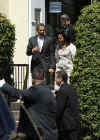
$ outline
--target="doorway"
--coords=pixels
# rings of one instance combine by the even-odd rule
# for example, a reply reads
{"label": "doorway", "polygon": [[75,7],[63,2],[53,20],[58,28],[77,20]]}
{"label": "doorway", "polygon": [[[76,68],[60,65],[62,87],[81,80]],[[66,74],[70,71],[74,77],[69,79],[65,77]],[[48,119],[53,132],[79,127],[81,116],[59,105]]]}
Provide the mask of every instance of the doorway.
{"label": "doorway", "polygon": [[[31,36],[35,36],[36,34],[36,25],[41,22],[45,24],[45,0],[29,0],[28,3],[29,1],[28,6],[29,19],[28,22],[29,20],[28,29],[29,35],[28,35],[30,39]],[[31,73],[30,68],[31,70],[31,62],[32,56],[30,56],[28,57],[29,71],[28,86],[29,88],[32,84],[32,80]]]}

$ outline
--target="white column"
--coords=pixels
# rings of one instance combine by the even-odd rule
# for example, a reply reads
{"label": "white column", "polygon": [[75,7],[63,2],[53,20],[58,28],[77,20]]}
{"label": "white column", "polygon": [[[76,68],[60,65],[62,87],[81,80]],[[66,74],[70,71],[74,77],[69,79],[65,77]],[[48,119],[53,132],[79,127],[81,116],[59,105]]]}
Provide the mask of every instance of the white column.
{"label": "white column", "polygon": [[[32,4],[32,0],[28,0],[28,33],[29,39],[32,35],[32,23],[31,18],[32,20],[31,10],[32,10],[31,6]],[[31,68],[31,62],[32,56],[28,56],[29,72],[28,82],[28,86],[29,88],[32,84],[32,80],[31,71],[30,72]]]}

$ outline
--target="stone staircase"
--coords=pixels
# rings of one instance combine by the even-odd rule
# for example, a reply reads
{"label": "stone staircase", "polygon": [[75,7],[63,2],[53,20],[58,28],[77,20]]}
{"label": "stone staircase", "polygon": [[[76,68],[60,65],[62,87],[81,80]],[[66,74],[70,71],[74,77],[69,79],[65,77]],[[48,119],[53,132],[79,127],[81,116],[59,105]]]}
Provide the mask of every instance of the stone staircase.
{"label": "stone staircase", "polygon": [[13,117],[15,121],[16,127],[17,128],[19,120],[20,112],[20,104],[21,104],[19,100],[18,101],[14,102],[16,101],[10,103],[10,110]]}
{"label": "stone staircase", "polygon": [[[20,104],[23,104],[23,102],[19,100],[15,101],[14,101],[10,103],[10,110],[13,117],[15,121],[16,127],[17,129],[18,126],[20,114]],[[52,90],[52,93],[55,95],[53,96],[57,96],[55,94],[55,90]]]}

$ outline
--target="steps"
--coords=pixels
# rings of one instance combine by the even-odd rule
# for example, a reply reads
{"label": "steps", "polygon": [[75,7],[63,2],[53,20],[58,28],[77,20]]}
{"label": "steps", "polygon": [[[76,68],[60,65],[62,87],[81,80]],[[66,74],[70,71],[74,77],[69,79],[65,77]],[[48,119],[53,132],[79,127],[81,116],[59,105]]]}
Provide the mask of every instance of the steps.
{"label": "steps", "polygon": [[[10,111],[14,119],[16,125],[16,129],[18,126],[20,114],[20,104],[23,104],[23,102],[19,100],[15,101],[14,101],[10,103]],[[55,94],[55,90],[51,90],[54,95],[55,97],[56,95]]]}
{"label": "steps", "polygon": [[20,102],[19,100],[15,102],[11,102],[10,105],[10,110],[13,117],[15,121],[16,127],[17,128],[19,122],[20,110],[20,104],[23,102]]}

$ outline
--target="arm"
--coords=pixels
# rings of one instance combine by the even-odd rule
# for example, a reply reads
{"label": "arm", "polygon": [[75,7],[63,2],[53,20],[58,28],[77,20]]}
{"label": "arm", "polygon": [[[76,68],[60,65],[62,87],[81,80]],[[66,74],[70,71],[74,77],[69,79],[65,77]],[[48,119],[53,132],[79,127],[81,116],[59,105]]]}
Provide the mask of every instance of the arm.
{"label": "arm", "polygon": [[31,100],[34,101],[37,99],[37,95],[35,91],[36,90],[34,90],[31,88],[23,90],[18,90],[7,83],[6,82],[3,86],[2,88],[1,86],[1,89],[2,91],[10,96],[14,96],[18,98],[21,98],[31,101]]}
{"label": "arm", "polygon": [[75,42],[75,32],[73,27],[71,23],[69,26],[69,33],[72,44],[73,43]]}
{"label": "arm", "polygon": [[36,59],[39,55],[39,48],[37,46],[37,37],[35,36],[36,37],[31,37],[29,40],[26,53],[29,57],[30,55],[34,56],[33,59],[36,60]]}
{"label": "arm", "polygon": [[30,38],[28,44],[26,52],[27,55],[29,56],[33,54],[32,51],[33,46],[32,42],[32,38]]}
{"label": "arm", "polygon": [[59,55],[58,53],[59,49],[58,51],[57,46],[55,50],[55,55],[56,63],[60,62],[59,61]]}
{"label": "arm", "polygon": [[66,101],[65,109],[63,114],[62,121],[61,123],[65,130],[70,131],[72,131],[78,129],[80,124],[79,108],[78,101],[76,94],[74,90],[69,88],[67,91],[70,95],[68,97]]}
{"label": "arm", "polygon": [[7,134],[4,132],[9,132],[10,135],[11,131],[14,131],[15,129],[15,124],[11,114],[9,111],[8,105],[5,100],[5,98],[1,95],[3,94],[0,90],[0,135],[1,137],[0,138],[3,139],[1,138],[3,134]]}
{"label": "arm", "polygon": [[51,38],[50,47],[50,69],[55,69],[56,67],[55,52],[55,48],[53,40]]}
{"label": "arm", "polygon": [[76,54],[76,46],[75,45],[71,43],[70,45],[70,49],[72,57],[72,59],[74,59]]}
{"label": "arm", "polygon": [[61,121],[61,127],[65,128],[64,129],[64,130],[69,131],[77,130],[76,129],[77,127],[75,126],[77,126],[75,121],[74,117],[73,117],[71,112],[70,109],[66,108],[64,112],[63,117]]}

